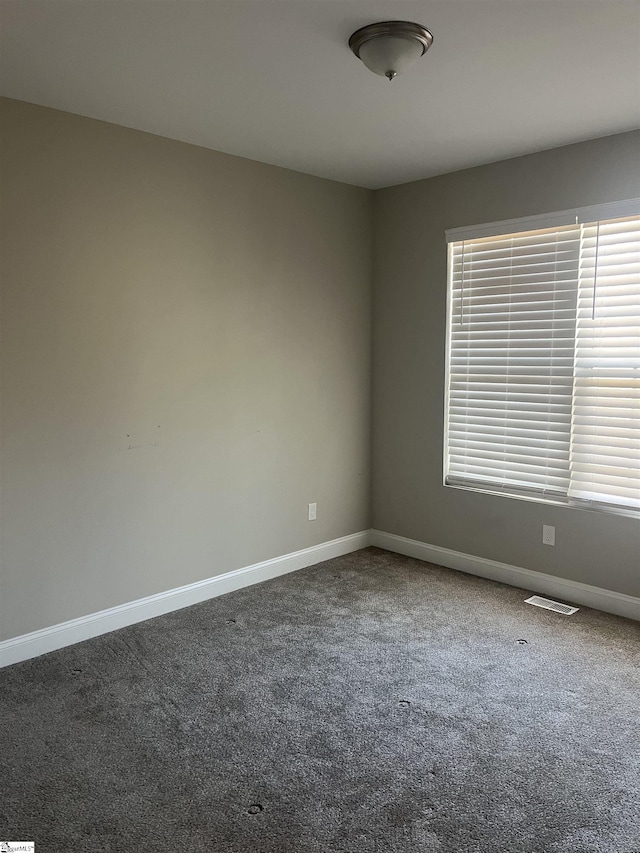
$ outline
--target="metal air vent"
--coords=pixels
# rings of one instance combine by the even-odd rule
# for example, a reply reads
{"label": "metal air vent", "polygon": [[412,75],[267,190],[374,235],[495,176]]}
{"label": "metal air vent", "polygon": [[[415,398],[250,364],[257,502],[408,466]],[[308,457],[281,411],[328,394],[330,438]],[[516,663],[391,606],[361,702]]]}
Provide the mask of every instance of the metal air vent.
{"label": "metal air vent", "polygon": [[554,611],[567,616],[572,615],[577,612],[579,608],[571,606],[552,600],[542,597],[534,595],[524,602],[535,606]]}

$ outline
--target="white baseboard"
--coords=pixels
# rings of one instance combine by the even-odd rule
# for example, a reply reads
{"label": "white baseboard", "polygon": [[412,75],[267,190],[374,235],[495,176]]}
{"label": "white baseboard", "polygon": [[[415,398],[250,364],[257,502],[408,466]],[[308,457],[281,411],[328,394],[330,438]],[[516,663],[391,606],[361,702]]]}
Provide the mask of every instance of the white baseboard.
{"label": "white baseboard", "polygon": [[0,642],[0,667],[8,666],[123,627],[204,601],[208,599],[367,547],[370,543],[370,531],[366,530],[232,571],[198,582],[160,593]]}
{"label": "white baseboard", "polygon": [[498,562],[376,530],[372,530],[369,544],[394,552],[474,575],[511,585],[624,617],[640,621],[640,598],[511,565]]}
{"label": "white baseboard", "polygon": [[32,658],[205,600],[373,545],[393,552],[560,599],[640,621],[640,598],[467,554],[376,530],[367,530],[213,577],[208,579],[144,598],[0,642],[0,668]]}

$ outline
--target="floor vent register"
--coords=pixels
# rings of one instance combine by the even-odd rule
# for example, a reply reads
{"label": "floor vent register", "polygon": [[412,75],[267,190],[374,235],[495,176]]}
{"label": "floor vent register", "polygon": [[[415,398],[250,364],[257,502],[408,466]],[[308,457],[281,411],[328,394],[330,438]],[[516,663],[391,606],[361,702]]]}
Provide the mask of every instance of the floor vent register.
{"label": "floor vent register", "polygon": [[526,600],[526,602],[535,606],[550,610],[568,616],[572,615],[577,612],[579,608],[571,606],[552,600],[539,596],[534,595]]}

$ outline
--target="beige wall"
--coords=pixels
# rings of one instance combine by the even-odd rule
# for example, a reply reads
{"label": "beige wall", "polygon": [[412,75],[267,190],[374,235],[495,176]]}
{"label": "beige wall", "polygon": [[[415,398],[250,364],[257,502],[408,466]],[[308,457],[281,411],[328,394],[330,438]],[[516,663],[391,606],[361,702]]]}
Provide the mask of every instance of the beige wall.
{"label": "beige wall", "polygon": [[[468,492],[442,486],[443,415],[446,299],[446,260],[445,229],[640,196],[640,133],[635,132],[583,143],[376,192],[375,197],[374,267],[373,526],[386,532],[633,595],[640,595],[640,522],[629,518]],[[542,523],[556,525],[556,547],[541,545]]]}
{"label": "beige wall", "polygon": [[[369,522],[371,192],[52,110],[6,100],[2,102],[3,329],[2,344],[2,550],[0,638],[10,637],[368,528]],[[306,522],[307,503],[318,501],[318,521]]]}
{"label": "beige wall", "polygon": [[[0,575],[0,640],[365,529],[371,524],[369,470],[373,464],[373,526],[383,531],[640,596],[638,522],[628,518],[470,493],[441,486],[446,284],[445,228],[538,213],[640,195],[637,159],[640,134],[623,134],[373,193],[21,102],[2,100],[2,563]],[[374,282],[373,448],[370,444],[371,278]],[[556,525],[556,548],[541,545],[541,523]],[[309,501],[318,501],[318,522],[305,521]]]}

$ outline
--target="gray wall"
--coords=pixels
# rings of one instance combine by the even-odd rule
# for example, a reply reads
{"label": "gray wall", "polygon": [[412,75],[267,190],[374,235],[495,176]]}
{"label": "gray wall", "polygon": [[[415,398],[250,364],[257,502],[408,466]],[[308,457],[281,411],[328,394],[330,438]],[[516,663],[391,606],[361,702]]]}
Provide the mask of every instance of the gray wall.
{"label": "gray wall", "polygon": [[[370,470],[373,466],[373,526],[388,532],[640,596],[638,522],[628,518],[474,494],[441,486],[446,283],[444,229],[640,195],[637,153],[640,134],[624,134],[385,190],[370,192],[33,105],[1,100],[2,135],[2,562],[0,576],[0,640],[369,528]],[[373,447],[370,443],[371,275],[374,281]],[[556,525],[556,548],[541,545],[541,523]],[[318,522],[305,521],[309,501],[318,501]]]}
{"label": "gray wall", "polygon": [[[379,191],[375,193],[373,417],[373,526],[378,529],[433,544],[637,596],[640,592],[640,531],[637,519],[472,493],[442,486],[446,294],[446,262],[445,229],[640,196],[639,133],[635,132],[574,145]],[[541,545],[542,523],[556,525],[556,547]]]}
{"label": "gray wall", "polygon": [[[0,638],[7,638],[368,528],[369,524],[370,316],[372,193],[46,108],[5,100],[1,104],[3,277],[2,400],[3,519]],[[306,522],[307,503],[318,501],[318,521]]]}

